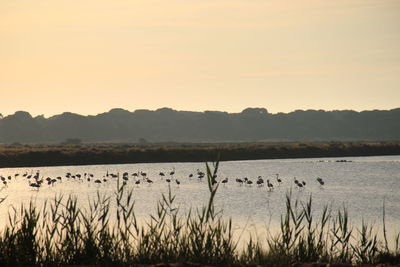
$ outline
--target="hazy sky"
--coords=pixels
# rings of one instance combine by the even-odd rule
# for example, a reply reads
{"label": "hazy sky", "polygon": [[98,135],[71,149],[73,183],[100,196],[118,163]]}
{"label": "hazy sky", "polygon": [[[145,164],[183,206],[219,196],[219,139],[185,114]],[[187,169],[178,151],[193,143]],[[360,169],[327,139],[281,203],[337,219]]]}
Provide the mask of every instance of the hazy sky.
{"label": "hazy sky", "polygon": [[220,110],[238,112],[247,107],[265,107],[271,112],[288,112],[297,109],[388,109],[400,107],[400,0],[163,0],[115,0],[0,0],[0,113],[7,115],[23,109],[34,115],[43,114],[47,116],[67,111],[85,114],[96,114],[117,107],[129,110],[168,107],[180,110]]}

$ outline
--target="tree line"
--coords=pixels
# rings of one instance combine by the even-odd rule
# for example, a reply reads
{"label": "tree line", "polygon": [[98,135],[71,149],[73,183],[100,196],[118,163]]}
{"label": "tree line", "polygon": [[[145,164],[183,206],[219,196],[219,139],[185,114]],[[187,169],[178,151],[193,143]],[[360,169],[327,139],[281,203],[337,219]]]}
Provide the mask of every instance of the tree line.
{"label": "tree line", "polygon": [[33,117],[29,112],[19,111],[12,115],[0,116],[0,143],[11,143],[18,142],[25,143],[64,142],[65,140],[78,139],[84,142],[218,142],[256,142],[331,141],[400,141],[400,108],[389,110],[377,110],[357,112],[350,110],[337,110],[333,111],[315,110],[297,110],[293,112],[272,114],[264,108],[248,108],[239,113],[230,113],[218,111],[193,112],[189,111],[179,111],[168,108],[163,108],[155,110],[136,110],[132,112],[122,109],[113,109],[107,112],[96,115],[85,116],[67,112],[47,118],[40,116]]}

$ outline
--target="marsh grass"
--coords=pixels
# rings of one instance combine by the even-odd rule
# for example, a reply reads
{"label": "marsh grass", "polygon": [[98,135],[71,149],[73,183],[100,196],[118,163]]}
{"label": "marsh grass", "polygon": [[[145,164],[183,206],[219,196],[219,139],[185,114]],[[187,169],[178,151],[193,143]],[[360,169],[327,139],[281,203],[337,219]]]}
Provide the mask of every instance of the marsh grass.
{"label": "marsh grass", "polygon": [[[208,204],[182,215],[170,187],[167,194],[163,194],[157,204],[156,212],[152,214],[143,222],[136,217],[133,190],[118,181],[114,195],[105,196],[98,193],[85,209],[80,206],[77,198],[72,196],[58,196],[38,207],[32,201],[27,205],[22,205],[18,208],[13,208],[9,215],[0,235],[0,266],[46,266],[79,265],[124,266],[165,262],[192,262],[222,266],[288,266],[291,262],[376,263],[381,262],[400,263],[399,233],[394,238],[394,248],[389,246],[385,223],[385,209],[383,205],[383,230],[384,240],[378,240],[377,229],[363,221],[360,227],[351,226],[347,209],[343,207],[335,213],[326,205],[319,216],[314,215],[312,196],[305,202],[294,200],[290,191],[286,196],[286,211],[282,214],[279,231],[269,234],[263,239],[251,237],[247,240],[240,240],[244,245],[238,246],[239,239],[235,238],[231,220],[226,220],[214,204],[219,184],[216,180],[218,161],[210,167],[207,163],[207,177],[209,193]],[[116,208],[110,209],[115,202]]]}

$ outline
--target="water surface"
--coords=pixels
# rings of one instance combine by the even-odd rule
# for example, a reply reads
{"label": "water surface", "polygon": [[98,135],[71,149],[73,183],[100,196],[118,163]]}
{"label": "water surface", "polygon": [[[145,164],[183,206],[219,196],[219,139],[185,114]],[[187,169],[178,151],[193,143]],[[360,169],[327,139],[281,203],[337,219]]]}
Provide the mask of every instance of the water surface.
{"label": "water surface", "polygon": [[[222,209],[226,218],[232,218],[236,228],[240,229],[244,227],[256,229],[268,227],[275,231],[281,215],[285,208],[285,195],[291,191],[294,199],[305,201],[312,195],[316,217],[325,205],[329,205],[334,213],[343,206],[347,206],[352,224],[359,225],[363,219],[381,229],[383,205],[385,202],[387,228],[390,233],[400,232],[400,156],[381,156],[372,157],[260,160],[221,162],[218,174],[218,181],[228,177],[228,184],[220,184],[216,199],[217,206]],[[123,171],[129,173],[128,187],[133,189],[136,202],[136,213],[139,218],[148,219],[150,213],[155,213],[157,200],[168,191],[167,177],[171,179],[170,187],[176,198],[175,203],[182,213],[187,213],[190,208],[195,209],[206,204],[209,194],[206,179],[197,179],[197,170],[205,172],[205,163],[152,163],[144,164],[74,166],[28,168],[10,168],[0,169],[0,175],[5,177],[12,176],[7,186],[0,192],[0,196],[6,196],[5,202],[0,205],[0,216],[4,219],[12,206],[17,207],[21,204],[33,200],[39,203],[58,194],[77,196],[79,202],[83,207],[98,192],[112,196],[116,188],[117,179],[107,178],[107,172],[122,175]],[[46,183],[38,190],[33,189],[22,175],[26,173],[34,175],[38,170],[42,178],[62,176],[62,180],[49,187]],[[94,175],[90,182],[65,177],[67,172],[78,174],[90,173]],[[131,174],[142,171],[154,182],[150,185],[142,179],[139,186],[135,185],[135,179]],[[258,187],[255,183],[260,175],[265,182],[268,178],[275,187],[271,192],[267,186]],[[253,181],[253,186],[239,185],[234,179],[245,177]],[[306,182],[306,186],[300,190],[294,183],[294,176],[297,180]],[[326,182],[322,188],[316,180],[319,176]],[[108,181],[96,185],[93,180],[105,178]],[[276,173],[282,181],[281,185],[277,184]],[[161,178],[158,172],[164,172],[166,176]],[[176,171],[173,176],[168,175],[172,170]],[[177,178],[180,182],[179,186],[174,182]],[[348,162],[337,162],[344,159]],[[188,177],[193,173],[193,178]],[[16,172],[20,175],[15,177]]]}

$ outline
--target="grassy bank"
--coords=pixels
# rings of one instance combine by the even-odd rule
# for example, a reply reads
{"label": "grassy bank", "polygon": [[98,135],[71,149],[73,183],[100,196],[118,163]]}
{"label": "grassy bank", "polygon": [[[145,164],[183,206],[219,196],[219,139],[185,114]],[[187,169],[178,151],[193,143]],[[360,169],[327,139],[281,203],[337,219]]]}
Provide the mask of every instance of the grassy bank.
{"label": "grassy bank", "polygon": [[[321,216],[317,219],[314,215],[312,197],[305,204],[294,200],[289,191],[286,200],[286,211],[281,217],[281,223],[279,231],[263,238],[241,240],[235,239],[231,220],[223,217],[222,212],[216,209],[214,201],[219,185],[215,178],[218,168],[217,162],[212,169],[207,167],[207,175],[209,198],[202,208],[194,210],[185,215],[181,213],[170,190],[168,194],[162,196],[157,204],[157,213],[149,216],[145,223],[141,223],[135,214],[134,192],[122,183],[117,183],[116,191],[110,196],[99,195],[91,201],[88,209],[81,208],[79,200],[72,196],[56,198],[39,206],[35,206],[33,202],[26,206],[21,206],[10,213],[6,225],[2,224],[0,232],[0,266],[54,266],[77,265],[126,266],[137,264],[147,264],[165,262],[191,262],[221,266],[288,266],[293,262],[370,263],[388,262],[400,264],[399,234],[392,236],[383,235],[383,240],[378,240],[377,231],[386,233],[386,229],[376,229],[367,223],[357,226],[352,226],[346,208],[332,212],[328,207],[324,208]],[[112,202],[116,205],[115,212],[111,212]],[[385,216],[383,211],[383,225],[385,225]],[[238,246],[238,242],[242,242],[243,246]],[[395,246],[389,247],[390,242]]]}
{"label": "grassy bank", "polygon": [[340,157],[357,156],[400,155],[400,142],[382,143],[360,142],[362,143],[304,143],[282,144],[249,143],[235,144],[184,144],[162,145],[157,144],[149,145],[115,144],[50,145],[20,145],[22,144],[0,146],[0,167],[22,167],[45,166],[78,165],[135,163],[154,162],[203,162],[212,160],[218,152],[223,160],[275,159],[282,158]]}

